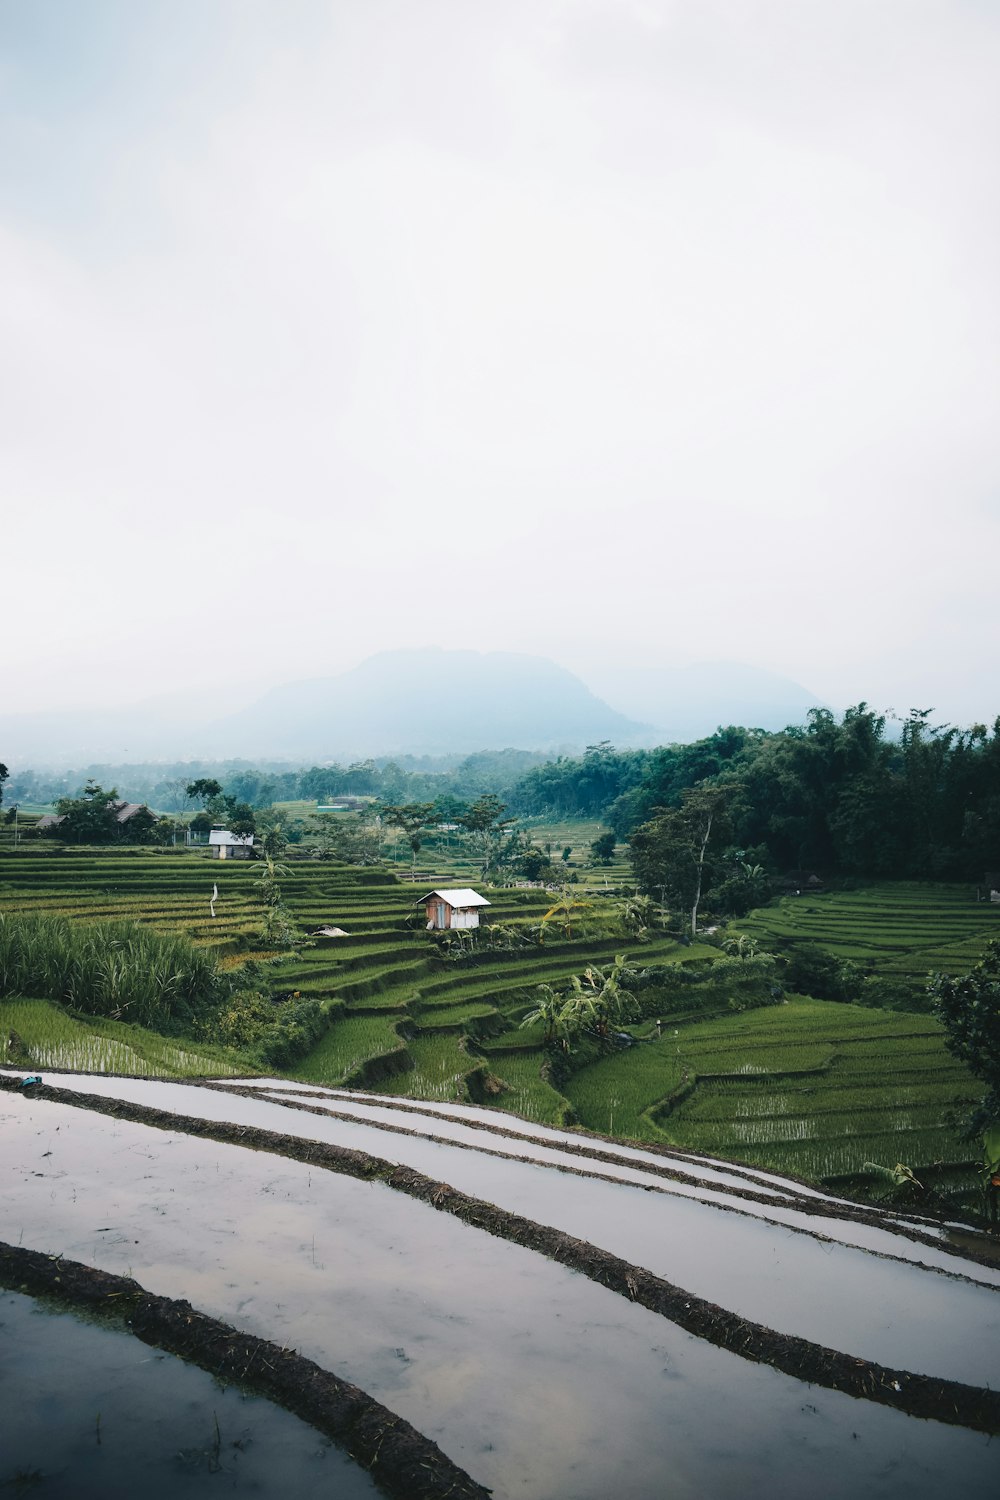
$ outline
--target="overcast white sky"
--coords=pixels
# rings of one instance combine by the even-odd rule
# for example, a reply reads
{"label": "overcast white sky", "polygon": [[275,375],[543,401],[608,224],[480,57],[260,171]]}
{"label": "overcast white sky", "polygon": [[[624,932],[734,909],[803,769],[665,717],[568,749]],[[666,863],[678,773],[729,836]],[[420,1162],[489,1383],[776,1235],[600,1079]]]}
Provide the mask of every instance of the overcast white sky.
{"label": "overcast white sky", "polygon": [[1000,5],[979,0],[0,0],[0,454],[4,703],[8,711],[141,697],[185,685],[334,673],[387,646],[436,644],[535,651],[574,669],[611,698],[614,661],[741,660],[794,677],[831,703],[934,707],[960,723],[1000,713],[997,572],[1000,555]]}

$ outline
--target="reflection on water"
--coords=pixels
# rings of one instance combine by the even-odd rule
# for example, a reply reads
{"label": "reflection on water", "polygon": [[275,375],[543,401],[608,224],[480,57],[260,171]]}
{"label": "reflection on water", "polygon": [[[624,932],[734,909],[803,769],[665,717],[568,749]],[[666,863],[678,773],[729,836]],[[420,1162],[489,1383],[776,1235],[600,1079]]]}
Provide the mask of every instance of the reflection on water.
{"label": "reflection on water", "polygon": [[[361,1386],[415,1425],[501,1500],[645,1500],[663,1495],[736,1500],[749,1494],[853,1500],[857,1495],[932,1500],[960,1486],[963,1496],[993,1495],[996,1467],[986,1439],[813,1387],[715,1348],[578,1274],[374,1183],[364,1183],[259,1152],[173,1134],[43,1101],[0,1095],[6,1144],[0,1179],[8,1238],[135,1277],[152,1292],[185,1297],[204,1312],[299,1351]],[[552,1194],[560,1181],[578,1183],[583,1194],[613,1185],[559,1178],[521,1162],[491,1162],[497,1188],[526,1174]],[[725,1291],[738,1271],[734,1256],[716,1264],[715,1291]],[[828,1286],[833,1275],[827,1246],[813,1249]],[[756,1234],[774,1236],[773,1228],[749,1221]],[[457,1158],[475,1168],[477,1155],[466,1151]],[[784,1267],[769,1268],[779,1286]]]}
{"label": "reflection on water", "polygon": [[52,1310],[19,1293],[0,1292],[0,1402],[4,1437],[0,1451],[0,1491],[63,1500],[136,1500],[189,1500],[231,1492],[258,1497],[335,1497],[339,1500],[375,1500],[379,1493],[369,1475],[313,1428],[269,1401],[220,1386],[210,1375],[172,1355],[151,1348],[124,1332],[84,1322],[71,1314]]}

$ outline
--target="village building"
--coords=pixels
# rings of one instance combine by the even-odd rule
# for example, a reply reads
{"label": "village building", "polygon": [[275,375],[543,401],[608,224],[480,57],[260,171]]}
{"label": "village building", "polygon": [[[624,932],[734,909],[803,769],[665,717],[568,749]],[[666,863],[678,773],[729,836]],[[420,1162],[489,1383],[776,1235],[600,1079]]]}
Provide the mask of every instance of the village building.
{"label": "village building", "polygon": [[254,835],[237,836],[226,829],[212,829],[208,841],[212,857],[220,859],[253,859]]}
{"label": "village building", "polygon": [[464,928],[477,928],[480,924],[480,909],[492,904],[469,887],[432,891],[413,904],[425,907],[427,919],[427,930],[442,930]]}

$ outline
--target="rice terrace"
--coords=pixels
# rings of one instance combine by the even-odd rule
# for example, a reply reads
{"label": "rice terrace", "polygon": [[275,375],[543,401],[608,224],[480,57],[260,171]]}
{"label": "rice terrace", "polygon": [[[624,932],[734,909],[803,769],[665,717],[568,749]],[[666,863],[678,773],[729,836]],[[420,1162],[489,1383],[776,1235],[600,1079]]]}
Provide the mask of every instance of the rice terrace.
{"label": "rice terrace", "polygon": [[1000,4],[929,0],[0,0],[0,548],[0,1500],[376,1500],[997,1500],[1000,1445],[1000,715],[997,620],[1000,489],[1000,219],[992,193],[1000,128]]}
{"label": "rice terrace", "polygon": [[[996,1482],[990,1437],[1000,1430],[1000,1246],[984,1214],[980,1155],[962,1125],[982,1092],[921,995],[927,974],[972,970],[1000,934],[1000,910],[968,882],[858,878],[796,887],[743,875],[761,903],[727,917],[724,882],[694,920],[630,883],[634,872],[600,818],[523,814],[516,824],[494,797],[479,836],[438,826],[426,805],[417,834],[383,802],[377,847],[360,857],[354,843],[376,803],[319,815],[307,800],[274,807],[254,859],[220,859],[196,843],[90,845],[31,834],[30,812],[0,848],[0,1109],[5,1147],[1,1320],[22,1379],[51,1383],[54,1339],[107,1375],[104,1395],[59,1387],[68,1438],[57,1451],[24,1409],[6,1451],[4,1481],[58,1495],[125,1493],[139,1467],[153,1494],[201,1493],[214,1477],[265,1491],[280,1471],[297,1493],[575,1497],[698,1495],[992,1494]],[[427,931],[435,896],[479,901],[474,927]],[[215,1395],[186,1397],[203,1370],[216,1379]],[[160,1397],[143,1346],[164,1364]]]}

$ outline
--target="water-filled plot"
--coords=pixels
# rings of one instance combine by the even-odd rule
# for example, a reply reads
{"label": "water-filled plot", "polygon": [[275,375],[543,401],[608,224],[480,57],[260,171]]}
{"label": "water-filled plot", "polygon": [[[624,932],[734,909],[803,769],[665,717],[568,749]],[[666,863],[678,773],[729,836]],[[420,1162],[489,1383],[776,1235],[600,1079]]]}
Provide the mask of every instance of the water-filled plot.
{"label": "water-filled plot", "polygon": [[9,1222],[22,1242],[132,1276],[151,1290],[188,1299],[226,1322],[300,1351],[360,1385],[438,1442],[453,1459],[498,1495],[642,1498],[661,1493],[668,1476],[674,1494],[739,1495],[756,1485],[776,1494],[849,1495],[889,1462],[900,1479],[896,1493],[933,1495],[949,1474],[961,1474],[967,1493],[986,1493],[990,1468],[985,1439],[815,1388],[712,1347],[652,1313],[523,1248],[486,1235],[375,1183],[361,1183],[295,1161],[3,1094],[5,1134],[20,1162],[3,1174]]}

